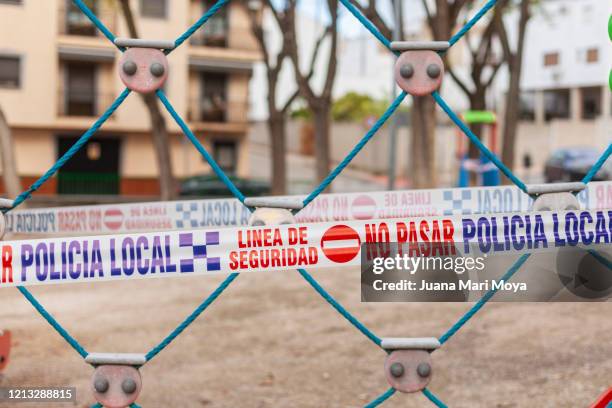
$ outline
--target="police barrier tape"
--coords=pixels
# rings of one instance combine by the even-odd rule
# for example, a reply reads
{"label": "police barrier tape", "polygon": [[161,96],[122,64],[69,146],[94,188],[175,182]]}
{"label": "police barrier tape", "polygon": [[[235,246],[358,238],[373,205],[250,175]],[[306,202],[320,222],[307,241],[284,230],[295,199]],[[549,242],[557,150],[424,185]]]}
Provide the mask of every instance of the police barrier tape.
{"label": "police barrier tape", "polygon": [[[6,213],[7,232],[23,234],[100,234],[124,232],[137,232],[234,226],[247,225],[250,213],[237,199],[212,199],[160,202],[16,210]],[[297,215],[297,223],[396,218],[420,216],[457,215],[529,211],[533,200],[515,186],[416,190],[320,195]],[[612,208],[612,182],[592,182],[578,196],[582,208],[594,210]]]}
{"label": "police barrier tape", "polygon": [[612,210],[516,213],[492,215],[410,218],[390,220],[358,220],[346,222],[285,225],[279,226],[229,228],[214,230],[199,230],[16,241],[0,243],[2,267],[0,286],[30,285],[140,278],[205,275],[215,273],[250,272],[293,269],[298,267],[319,268],[360,264],[361,244],[371,242],[415,243],[416,252],[408,256],[450,256],[457,251],[464,255],[472,254],[477,247],[482,253],[517,252],[579,245],[583,246],[611,244],[612,238]]}

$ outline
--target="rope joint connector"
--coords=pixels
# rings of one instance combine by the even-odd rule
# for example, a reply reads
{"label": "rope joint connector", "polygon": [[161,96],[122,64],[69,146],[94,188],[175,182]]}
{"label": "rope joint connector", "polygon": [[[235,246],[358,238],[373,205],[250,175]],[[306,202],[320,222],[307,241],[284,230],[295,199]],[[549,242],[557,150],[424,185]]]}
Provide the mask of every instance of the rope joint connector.
{"label": "rope joint connector", "polygon": [[440,347],[440,341],[436,338],[383,338],[381,342],[381,347],[385,350],[389,352],[384,364],[385,376],[389,384],[398,391],[405,393],[412,393],[424,390],[429,383],[433,374],[431,356],[431,352]]}
{"label": "rope joint connector", "polygon": [[526,186],[526,192],[531,196],[535,198],[532,208],[533,211],[552,211],[557,210],[561,211],[570,210],[579,210],[581,206],[575,194],[583,190],[587,187],[585,183],[581,182],[567,182],[565,183],[535,184]]}
{"label": "rope joint connector", "polygon": [[128,407],[137,400],[142,388],[142,378],[138,369],[147,362],[145,354],[97,353],[89,353],[84,360],[95,368],[92,378],[92,390],[94,397],[102,406],[110,408],[121,408]]}
{"label": "rope joint connector", "polygon": [[400,51],[401,53],[396,62],[394,72],[396,82],[401,89],[412,95],[419,96],[424,96],[432,93],[440,88],[444,74],[444,64],[439,54],[450,47],[450,43],[445,41],[399,41],[391,43],[391,49],[395,51]]}
{"label": "rope joint connector", "polygon": [[249,220],[249,225],[254,226],[275,225],[294,224],[296,220],[293,212],[301,210],[304,206],[302,201],[288,198],[276,198],[256,197],[254,198],[246,198],[243,204],[248,207],[255,208]]}

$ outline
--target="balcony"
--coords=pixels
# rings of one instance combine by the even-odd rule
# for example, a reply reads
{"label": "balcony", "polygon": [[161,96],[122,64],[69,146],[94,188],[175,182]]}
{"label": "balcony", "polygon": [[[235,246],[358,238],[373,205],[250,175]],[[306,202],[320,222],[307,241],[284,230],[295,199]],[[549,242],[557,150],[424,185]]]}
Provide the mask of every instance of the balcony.
{"label": "balcony", "polygon": [[214,28],[216,27],[205,29],[207,26],[206,24],[202,29],[199,30],[191,36],[189,41],[190,45],[195,46],[202,46],[224,48],[228,47],[229,37],[228,32],[226,28]]}
{"label": "balcony", "polygon": [[106,93],[99,93],[89,90],[84,89],[82,90],[66,90],[58,92],[58,116],[63,117],[96,117],[102,115],[107,107],[110,106],[116,97],[116,94]]}
{"label": "balcony", "polygon": [[248,102],[244,101],[238,102],[230,102],[220,99],[208,98],[206,99],[193,99],[189,101],[189,106],[187,118],[189,122],[231,123],[247,123]]}
{"label": "balcony", "polygon": [[[59,34],[64,35],[69,35],[91,37],[96,37],[102,35],[85,14],[73,4],[71,0],[60,1],[58,24],[59,28]],[[113,9],[106,5],[104,1],[96,0],[89,0],[84,2],[101,21],[113,32],[116,27],[116,14]]]}

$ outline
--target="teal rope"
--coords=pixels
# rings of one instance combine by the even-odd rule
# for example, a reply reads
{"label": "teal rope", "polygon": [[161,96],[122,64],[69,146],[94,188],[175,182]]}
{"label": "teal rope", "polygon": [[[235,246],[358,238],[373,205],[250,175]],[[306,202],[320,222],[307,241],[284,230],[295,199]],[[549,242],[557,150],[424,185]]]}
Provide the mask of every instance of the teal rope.
{"label": "teal rope", "polygon": [[449,408],[445,404],[430,391],[426,388],[422,390],[422,393],[434,404],[439,408]]}
{"label": "teal rope", "polygon": [[470,21],[457,33],[449,40],[450,46],[454,45],[461,38],[496,4],[497,0],[489,0]]}
{"label": "teal rope", "polygon": [[156,93],[158,97],[167,110],[188,138],[208,163],[216,174],[232,193],[240,202],[244,202],[245,197],[219,166],[211,155],[207,151],[173,107],[162,90],[158,89]]}
{"label": "teal rope", "polygon": [[606,150],[583,179],[582,182],[586,184],[590,182],[597,173],[603,166],[604,164],[612,154],[612,143],[608,145]]}
{"label": "teal rope", "polygon": [[57,321],[38,301],[25,287],[21,286],[17,286],[17,288],[20,292],[32,305],[39,313],[61,336],[84,358],[88,355],[88,352],[81,346],[79,342],[70,335]]}
{"label": "teal rope", "polygon": [[339,0],[359,21],[363,26],[383,44],[386,48],[392,52],[398,57],[400,53],[391,49],[391,42],[364,16],[361,13],[349,0]]}
{"label": "teal rope", "polygon": [[403,90],[396,98],[390,106],[380,118],[376,122],[357,144],[328,176],[321,182],[319,186],[314,189],[309,196],[304,199],[303,203],[304,207],[312,201],[328,187],[331,183],[346,167],[353,159],[365,146],[384,124],[393,114],[408,94]]}
{"label": "teal rope", "polygon": [[[223,7],[230,1],[228,0],[218,0],[201,18],[197,21],[185,32],[175,40],[175,49],[179,46],[198,30],[200,28],[213,16]],[[168,54],[173,50],[166,50],[165,53]]]}
{"label": "teal rope", "polygon": [[298,271],[305,280],[339,313],[374,343],[380,347],[382,340],[371,331],[348,311],[338,302],[304,269],[298,269]]}
{"label": "teal rope", "polygon": [[[77,141],[49,170],[25,191],[20,194],[14,201],[12,209],[18,206],[24,201],[30,197],[33,192],[37,190],[50,178],[75,154],[82,148],[97,131],[115,111],[123,102],[130,92],[130,90],[126,88],[107,110],[104,113]],[[11,209],[5,209],[4,213]]]}
{"label": "teal rope", "polygon": [[386,391],[382,394],[366,405],[365,404],[364,408],[374,408],[380,405],[394,395],[396,391],[395,389],[391,387]]}
{"label": "teal rope", "polygon": [[446,103],[437,91],[433,91],[432,95],[437,103],[450,118],[477,147],[482,153],[498,167],[503,174],[507,177],[518,187],[527,194],[526,185],[519,179],[513,173],[495,154],[488,149],[459,117]]}
{"label": "teal rope", "polygon": [[166,347],[198,318],[201,313],[209,307],[239,275],[238,273],[231,273],[221,284],[176,328],[161,342],[150,350],[145,356],[147,361],[151,360],[154,357]]}
{"label": "teal rope", "polygon": [[[114,44],[115,36],[90,9],[86,6],[82,0],[72,0],[75,5],[84,13],[97,28],[100,31],[106,36],[106,38]],[[122,51],[125,50],[121,47],[117,47]]]}
{"label": "teal rope", "polygon": [[[497,288],[491,289],[463,316],[439,339],[440,343],[443,344],[451,337],[473,317],[496,293],[500,289]],[[510,268],[502,277],[499,281],[507,282],[521,267],[527,260],[531,254],[523,254]]]}

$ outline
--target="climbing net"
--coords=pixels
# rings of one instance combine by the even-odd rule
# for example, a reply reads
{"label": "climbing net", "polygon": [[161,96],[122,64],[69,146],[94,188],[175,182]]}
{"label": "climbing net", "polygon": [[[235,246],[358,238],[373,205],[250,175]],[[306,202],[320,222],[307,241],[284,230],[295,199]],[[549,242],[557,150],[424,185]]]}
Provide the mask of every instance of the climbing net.
{"label": "climbing net", "polygon": [[[126,99],[131,91],[127,87],[103,114],[47,172],[14,200],[12,207],[2,211],[7,212],[17,207],[26,200],[58,171],[75,153],[79,151]],[[302,202],[305,207],[324,191],[376,134],[408,95],[405,90],[398,95],[385,112],[338,165]],[[169,101],[162,89],[157,89],[156,95],[186,136],[211,167],[214,172],[240,202],[244,203],[246,198],[210,155]],[[173,330],[145,355],[146,362],[150,361],[183,332],[238,278],[239,273],[232,273]],[[523,192],[528,193],[527,186],[489,150],[449,106],[438,92],[434,91],[431,95],[437,104],[460,129],[495,166]],[[331,296],[306,270],[299,268],[298,272],[334,309],[372,342],[382,349],[382,340]],[[65,330],[61,324],[48,312],[28,289],[23,286],[17,286],[20,292],[55,330],[85,359],[89,354],[81,344]],[[442,346],[448,341],[473,317],[478,313],[497,292],[498,288],[490,290],[448,329],[438,340]],[[228,4],[230,0],[218,0],[207,12],[174,41],[174,48],[178,47],[205,24],[216,13]],[[375,38],[398,57],[399,53],[392,49],[390,41],[382,35],[370,21],[366,18],[347,0],[339,0]],[[456,43],[490,10],[495,6],[497,0],[488,0],[484,5],[449,41],[450,47]],[[116,37],[81,0],[73,0],[74,3],[114,45]],[[611,143],[582,181],[585,185],[590,182],[612,153]],[[531,254],[522,254],[499,280],[506,282],[516,273],[529,258]],[[366,407],[375,407],[380,405],[397,391],[393,388],[389,389],[367,404]],[[432,403],[439,407],[447,407],[444,403],[426,387],[421,391]],[[123,46],[117,46],[122,53],[126,50]],[[167,49],[164,54],[169,54],[173,49]],[[101,407],[99,402],[92,407]],[[130,407],[139,407],[134,402]]]}

